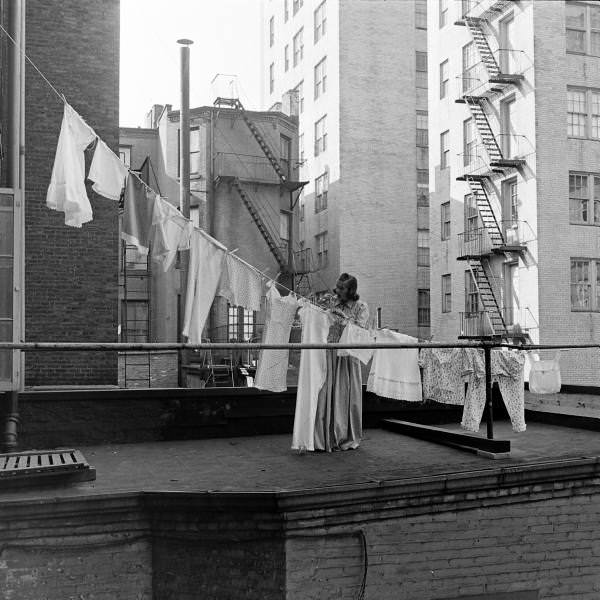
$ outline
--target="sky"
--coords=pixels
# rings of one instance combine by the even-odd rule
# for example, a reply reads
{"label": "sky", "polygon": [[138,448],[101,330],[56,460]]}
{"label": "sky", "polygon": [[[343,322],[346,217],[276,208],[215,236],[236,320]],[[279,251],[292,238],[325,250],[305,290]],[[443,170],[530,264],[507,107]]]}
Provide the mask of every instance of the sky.
{"label": "sky", "polygon": [[[145,115],[154,104],[172,104],[174,109],[180,108],[180,46],[176,40],[189,37],[194,43],[190,48],[190,107],[211,105],[217,95],[225,96],[233,80],[239,91],[239,97],[246,108],[261,109],[260,102],[260,0],[121,0],[120,49],[120,125],[128,127],[142,126]],[[218,74],[223,73],[212,86],[211,81]]]}

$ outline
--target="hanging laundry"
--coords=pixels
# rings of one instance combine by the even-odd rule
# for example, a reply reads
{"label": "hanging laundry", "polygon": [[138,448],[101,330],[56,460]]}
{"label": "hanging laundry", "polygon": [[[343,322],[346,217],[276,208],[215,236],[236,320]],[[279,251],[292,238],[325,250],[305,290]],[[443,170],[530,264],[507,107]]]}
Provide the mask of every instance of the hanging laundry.
{"label": "hanging laundry", "polygon": [[463,348],[421,348],[419,358],[419,363],[423,370],[422,382],[423,388],[423,398],[446,404],[459,405],[464,405],[464,387]]}
{"label": "hanging laundry", "polygon": [[[510,418],[513,431],[522,432],[526,430],[524,414],[524,356],[520,351],[504,350],[491,350],[491,371],[492,383],[497,382],[506,408]],[[473,367],[472,376],[469,380],[461,424],[466,430],[478,432],[486,402],[485,375],[485,367],[483,351],[469,348]]]}
{"label": "hanging laundry", "polygon": [[230,305],[235,306],[240,306],[248,310],[256,311],[260,311],[263,292],[262,277],[255,271],[232,254],[227,254],[222,276],[217,293],[217,295],[222,296],[227,299]]}
{"label": "hanging laundry", "polygon": [[[382,397],[400,400],[413,401],[422,401],[422,390],[418,359],[418,349],[385,349],[377,348],[374,352],[366,389]],[[418,343],[416,338],[386,329],[376,331],[377,343]]]}
{"label": "hanging laundry", "polygon": [[152,227],[155,197],[151,200],[148,196],[148,189],[139,178],[129,172],[125,189],[124,202],[124,212],[122,222],[122,229],[121,236],[127,243],[137,246],[138,250],[141,254],[147,254],[149,249]]}
{"label": "hanging laundry", "polygon": [[[294,296],[290,295],[282,297],[273,283],[267,293],[267,309],[266,320],[262,342],[266,344],[280,344],[289,342],[291,329],[296,312],[300,305]],[[289,349],[261,349],[254,384],[258,388],[278,392],[287,390],[287,373],[289,361]]]}
{"label": "hanging laundry", "polygon": [[164,199],[157,196],[154,203],[153,214],[152,259],[161,265],[165,272],[173,265],[178,250],[186,250],[190,248],[190,240],[194,228],[191,220],[185,218],[177,208]]}
{"label": "hanging laundry", "polygon": [[99,138],[98,139],[89,171],[88,177],[93,183],[92,187],[97,194],[112,200],[119,201],[122,190],[128,173],[128,169],[124,164],[106,144],[104,141]]}
{"label": "hanging laundry", "polygon": [[[315,451],[315,422],[319,393],[325,384],[327,372],[326,349],[303,349],[301,353],[296,402],[292,444],[292,449]],[[331,321],[328,313],[305,301],[299,311],[299,315],[302,325],[302,343],[315,343],[322,344],[326,343]]]}
{"label": "hanging laundry", "polygon": [[[367,344],[375,342],[376,337],[373,331],[359,326],[349,321],[344,329],[338,343],[349,344]],[[338,356],[351,356],[360,360],[363,364],[367,364],[372,357],[373,353],[373,349],[364,349],[354,348],[352,349],[338,349]]]}
{"label": "hanging laundry", "polygon": [[561,354],[559,350],[552,359],[540,360],[539,355],[534,353],[529,354],[530,359],[529,362],[530,366],[529,379],[529,391],[536,394],[552,394],[560,392],[561,386],[561,376],[559,359]]}
{"label": "hanging laundry", "polygon": [[92,207],[88,198],[85,186],[85,163],[84,150],[95,140],[96,136],[92,128],[88,126],[72,107],[65,102],[61,128],[50,182],[46,198],[46,204],[48,208],[65,213],[65,224],[74,227],[79,227],[93,219]]}
{"label": "hanging laundry", "polygon": [[222,272],[226,249],[215,240],[200,230],[196,228],[191,236],[187,286],[186,293],[184,323],[182,334],[188,337],[188,342],[194,344],[201,343],[204,326],[214,299],[217,287]]}

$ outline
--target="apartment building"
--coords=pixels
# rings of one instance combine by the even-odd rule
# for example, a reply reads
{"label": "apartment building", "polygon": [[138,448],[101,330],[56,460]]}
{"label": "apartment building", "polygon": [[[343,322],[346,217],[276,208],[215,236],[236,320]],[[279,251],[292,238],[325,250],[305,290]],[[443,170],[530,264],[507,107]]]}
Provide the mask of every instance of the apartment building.
{"label": "apartment building", "polygon": [[323,0],[263,0],[263,105],[273,106],[292,95],[291,109],[299,116],[300,179],[308,182],[301,199],[300,248],[311,248],[314,261],[311,278],[314,293],[332,288],[339,273],[346,271],[358,276],[360,297],[368,302],[374,323],[427,339],[429,335],[429,257],[427,96],[426,1],[407,2]]}
{"label": "apartment building", "polygon": [[[431,201],[431,281],[432,333],[435,341],[489,336],[551,344],[598,343],[600,320],[600,144],[600,7],[597,2],[569,2],[550,0],[473,0],[469,1],[429,0],[429,102]],[[572,350],[561,353],[563,383],[598,385],[600,357],[596,351]]]}

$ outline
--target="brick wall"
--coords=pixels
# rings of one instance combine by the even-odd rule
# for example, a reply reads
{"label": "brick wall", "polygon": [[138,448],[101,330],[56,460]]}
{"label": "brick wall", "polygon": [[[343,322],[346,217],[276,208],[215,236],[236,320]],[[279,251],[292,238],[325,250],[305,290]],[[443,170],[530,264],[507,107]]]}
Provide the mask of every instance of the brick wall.
{"label": "brick wall", "polygon": [[[94,195],[91,199],[95,220],[79,229],[64,226],[64,214],[49,210],[44,203],[50,178],[62,116],[62,103],[28,63],[26,77],[26,267],[25,333],[27,341],[117,341],[118,249],[117,206],[114,202]],[[96,2],[92,0],[30,0],[27,4],[27,53],[54,85],[112,149],[118,151],[119,1]],[[26,384],[113,384],[117,382],[117,358],[115,353],[73,353],[28,353],[26,357]]]}

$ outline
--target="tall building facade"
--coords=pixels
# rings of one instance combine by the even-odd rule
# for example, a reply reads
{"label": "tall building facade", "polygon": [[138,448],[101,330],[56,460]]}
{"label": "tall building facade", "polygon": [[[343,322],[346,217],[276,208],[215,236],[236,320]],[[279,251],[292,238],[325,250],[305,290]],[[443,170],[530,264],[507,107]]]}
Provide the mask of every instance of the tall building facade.
{"label": "tall building facade", "polygon": [[265,0],[262,7],[263,35],[263,105],[272,106],[291,96],[291,108],[299,117],[300,179],[308,182],[301,199],[300,248],[311,248],[315,265],[311,283],[315,293],[333,288],[339,272],[350,272],[358,277],[360,297],[368,302],[375,325],[396,328],[410,335],[429,337],[429,224],[427,200],[427,107],[426,2],[408,2],[328,0]]}
{"label": "tall building facade", "polygon": [[[595,2],[568,2],[549,0],[485,0],[460,2],[429,0],[429,101],[431,201],[431,255],[432,332],[435,341],[491,336],[548,344],[597,343],[600,339],[600,130],[598,126],[600,99],[600,6]],[[583,385],[598,385],[600,358],[597,352],[572,350],[561,353],[562,382]]]}
{"label": "tall building facade", "polygon": [[[118,220],[116,203],[97,196],[88,189],[95,219],[79,229],[65,226],[63,213],[48,210],[45,203],[63,115],[63,102],[29,62],[20,55],[3,32],[0,42],[0,340],[38,342],[117,342],[118,284],[117,280]],[[119,98],[119,1],[63,0],[0,1],[0,23],[15,39],[23,41],[27,55],[51,83],[116,152],[118,145]],[[29,352],[25,356],[3,350],[0,354],[0,390],[42,385],[104,385],[117,383],[117,358],[115,353],[69,352]],[[19,71],[24,73],[23,82],[19,83]]]}

